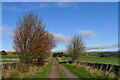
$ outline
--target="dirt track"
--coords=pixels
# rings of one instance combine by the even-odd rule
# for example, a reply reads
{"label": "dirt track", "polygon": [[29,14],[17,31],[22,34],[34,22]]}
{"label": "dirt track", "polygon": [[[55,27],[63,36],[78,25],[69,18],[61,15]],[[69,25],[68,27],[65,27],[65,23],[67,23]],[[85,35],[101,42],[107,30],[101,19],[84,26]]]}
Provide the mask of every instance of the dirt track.
{"label": "dirt track", "polygon": [[60,64],[55,60],[57,59],[53,59],[53,63],[49,72],[48,78],[80,78],[74,74],[68,69],[61,64]]}

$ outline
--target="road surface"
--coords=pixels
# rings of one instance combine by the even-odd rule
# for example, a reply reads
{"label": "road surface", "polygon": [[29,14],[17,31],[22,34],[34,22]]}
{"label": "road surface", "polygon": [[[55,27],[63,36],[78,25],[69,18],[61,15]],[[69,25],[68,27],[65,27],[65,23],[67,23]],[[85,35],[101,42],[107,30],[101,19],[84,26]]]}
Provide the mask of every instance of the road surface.
{"label": "road surface", "polygon": [[[57,59],[53,59],[53,63],[50,69],[48,76],[48,78],[60,78],[58,79],[63,78],[68,78],[66,79],[71,78],[69,79],[73,78],[80,78],[71,72],[71,71],[61,64],[60,64],[55,60]],[[78,80],[79,79],[77,79],[77,80]]]}

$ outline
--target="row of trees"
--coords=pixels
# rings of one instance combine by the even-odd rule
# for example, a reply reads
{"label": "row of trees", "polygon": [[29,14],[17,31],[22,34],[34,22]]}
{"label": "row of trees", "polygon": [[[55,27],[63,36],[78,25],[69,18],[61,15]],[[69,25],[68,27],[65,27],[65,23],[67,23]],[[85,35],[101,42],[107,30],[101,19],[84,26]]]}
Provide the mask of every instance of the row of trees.
{"label": "row of trees", "polygon": [[66,57],[69,57],[69,55],[63,52],[55,52],[54,54],[53,52],[53,57],[64,57],[62,56]]}

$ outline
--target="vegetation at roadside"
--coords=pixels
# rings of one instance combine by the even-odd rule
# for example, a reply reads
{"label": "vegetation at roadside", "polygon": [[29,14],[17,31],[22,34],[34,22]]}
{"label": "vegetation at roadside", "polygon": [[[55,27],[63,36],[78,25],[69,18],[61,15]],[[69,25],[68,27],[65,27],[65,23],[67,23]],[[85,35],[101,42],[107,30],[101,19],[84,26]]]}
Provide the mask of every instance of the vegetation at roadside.
{"label": "vegetation at roadside", "polygon": [[[81,57],[77,60],[82,61],[87,61],[92,62],[105,63],[118,64],[120,64],[118,62],[118,58],[116,57]],[[69,57],[65,57],[62,59],[67,60],[73,60]]]}
{"label": "vegetation at roadside", "polygon": [[37,72],[37,73],[33,75],[28,77],[29,78],[46,78],[48,76],[49,70],[52,64],[52,60],[51,62],[44,66],[45,67],[41,70],[43,71]]}
{"label": "vegetation at roadside", "polygon": [[47,77],[49,69],[52,63],[52,60],[50,59],[49,58],[48,62],[46,62],[43,66],[37,65],[29,65],[18,63],[17,62],[16,68],[6,69],[2,71],[2,75],[3,79],[6,78],[43,78]]}
{"label": "vegetation at roadside", "polygon": [[72,64],[73,65],[69,64],[64,64],[64,66],[65,66],[69,69],[75,74],[81,78],[86,78],[99,79],[104,79],[102,80],[106,79],[111,78],[117,79],[117,77],[114,73],[110,72],[101,71],[96,69],[94,69],[90,67],[82,65]]}
{"label": "vegetation at roadside", "polygon": [[59,62],[58,58],[56,56],[56,60]]}
{"label": "vegetation at roadside", "polygon": [[95,77],[91,75],[83,68],[78,68],[75,66],[73,66],[69,64],[64,64],[64,66],[68,68],[68,69],[79,77],[82,78],[95,78]]}

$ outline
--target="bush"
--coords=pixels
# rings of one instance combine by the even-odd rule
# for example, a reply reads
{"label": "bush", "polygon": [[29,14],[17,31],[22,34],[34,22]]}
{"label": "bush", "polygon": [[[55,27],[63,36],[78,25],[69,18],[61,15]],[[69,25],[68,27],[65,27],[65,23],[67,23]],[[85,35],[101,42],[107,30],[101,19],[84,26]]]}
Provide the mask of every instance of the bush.
{"label": "bush", "polygon": [[15,52],[13,52],[13,54],[18,54]]}
{"label": "bush", "polygon": [[2,55],[7,55],[7,54],[3,49],[2,51]]}
{"label": "bush", "polygon": [[56,52],[58,53],[54,53],[53,56],[54,57],[63,57],[64,56],[63,52]]}
{"label": "bush", "polygon": [[17,71],[22,72],[28,72],[29,68],[30,67],[22,63],[17,63],[16,67],[17,69]]}

